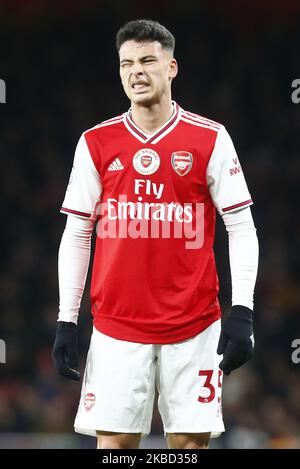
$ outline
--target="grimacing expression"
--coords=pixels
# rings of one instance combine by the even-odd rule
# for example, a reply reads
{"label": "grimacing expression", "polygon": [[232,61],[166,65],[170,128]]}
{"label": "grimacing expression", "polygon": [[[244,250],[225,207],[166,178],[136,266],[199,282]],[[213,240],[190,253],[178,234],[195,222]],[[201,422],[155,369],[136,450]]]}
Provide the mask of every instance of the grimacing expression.
{"label": "grimacing expression", "polygon": [[122,44],[119,51],[120,61],[120,76],[124,90],[128,98],[133,102],[137,104],[156,104],[164,94],[170,93],[171,81],[177,74],[177,62],[173,57],[171,52],[163,48],[160,43],[156,41],[150,42],[138,42],[134,40],[128,40]]}

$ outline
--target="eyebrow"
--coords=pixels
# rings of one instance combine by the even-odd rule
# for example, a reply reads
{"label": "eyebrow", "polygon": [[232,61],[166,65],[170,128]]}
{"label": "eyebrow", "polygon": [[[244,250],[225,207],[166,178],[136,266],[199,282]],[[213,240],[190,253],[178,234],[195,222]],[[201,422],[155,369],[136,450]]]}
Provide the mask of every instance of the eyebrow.
{"label": "eyebrow", "polygon": [[[150,58],[153,59],[157,59],[157,57],[153,55],[147,55],[142,57],[138,60],[145,60]],[[125,62],[133,62],[133,60],[129,59],[124,59],[120,61],[120,65],[121,64]]]}

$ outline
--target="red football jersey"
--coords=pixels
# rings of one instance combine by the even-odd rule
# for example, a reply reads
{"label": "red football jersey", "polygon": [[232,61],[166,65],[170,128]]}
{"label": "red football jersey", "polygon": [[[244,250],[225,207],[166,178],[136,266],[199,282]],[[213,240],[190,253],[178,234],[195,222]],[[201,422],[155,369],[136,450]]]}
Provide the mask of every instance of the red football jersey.
{"label": "red football jersey", "polygon": [[147,135],[134,124],[131,117],[131,111],[104,122],[83,133],[77,145],[70,181],[61,212],[96,220],[97,237],[93,265],[91,289],[92,312],[96,329],[109,336],[123,340],[145,343],[174,343],[197,335],[220,317],[218,294],[219,287],[213,248],[214,243],[216,207],[220,215],[253,204],[231,139],[224,126],[201,116],[185,111],[173,102],[174,112],[166,124],[152,135]]}

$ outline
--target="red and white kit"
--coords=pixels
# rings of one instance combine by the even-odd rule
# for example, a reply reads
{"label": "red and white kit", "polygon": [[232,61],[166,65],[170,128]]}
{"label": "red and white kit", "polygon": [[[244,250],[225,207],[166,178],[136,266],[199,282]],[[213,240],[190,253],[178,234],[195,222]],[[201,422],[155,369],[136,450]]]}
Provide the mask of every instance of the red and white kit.
{"label": "red and white kit", "polygon": [[219,286],[213,249],[215,230],[216,208],[222,217],[228,231],[233,303],[253,308],[253,294],[257,265],[257,241],[250,208],[252,202],[237,155],[230,137],[223,125],[182,109],[173,101],[173,114],[163,127],[152,135],[146,135],[131,120],[131,111],[104,122],[83,133],[78,143],[69,184],[61,211],[69,216],[60,249],[59,265],[60,307],[59,320],[76,322],[90,257],[90,238],[95,223],[97,233],[92,275],[91,298],[94,327],[85,370],[79,407],[75,422],[75,431],[96,436],[96,430],[146,434],[150,433],[155,384],[159,392],[158,406],[166,433],[197,433],[210,432],[213,437],[224,431],[221,407],[222,372],[219,368],[221,356],[217,355],[221,315],[218,297]]}
{"label": "red and white kit", "polygon": [[[223,125],[184,110],[173,101],[174,113],[165,125],[151,136],[145,134],[132,122],[130,110],[126,113],[102,123],[83,133],[78,143],[69,185],[66,193],[61,212],[97,221],[97,236],[92,275],[91,298],[95,329],[108,336],[126,341],[150,344],[167,344],[176,343],[195,336],[220,318],[220,308],[217,296],[219,287],[213,250],[215,227],[216,208],[221,215],[249,206],[252,202],[232,140]],[[179,227],[197,227],[197,219],[202,220],[199,226],[201,242],[198,246],[184,229],[178,234]],[[161,233],[167,227],[171,235],[165,236]],[[104,236],[109,224],[108,236]]]}

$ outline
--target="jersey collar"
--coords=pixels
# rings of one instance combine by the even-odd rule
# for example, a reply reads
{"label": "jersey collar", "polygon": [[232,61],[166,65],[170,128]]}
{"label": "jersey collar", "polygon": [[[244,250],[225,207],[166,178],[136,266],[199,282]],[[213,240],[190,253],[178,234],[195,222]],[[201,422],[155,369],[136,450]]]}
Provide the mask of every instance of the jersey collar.
{"label": "jersey collar", "polygon": [[141,142],[155,144],[163,138],[169,133],[173,130],[178,123],[180,119],[181,109],[178,104],[174,101],[172,101],[173,109],[173,113],[169,120],[160,128],[150,135],[145,133],[139,128],[136,125],[132,120],[131,115],[131,107],[127,112],[124,117],[124,123],[128,131]]}

